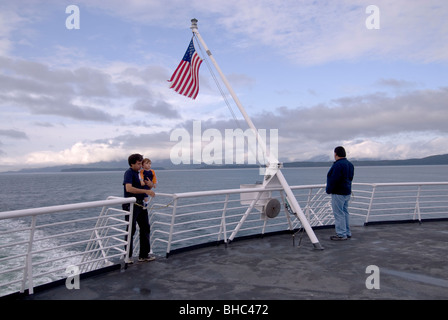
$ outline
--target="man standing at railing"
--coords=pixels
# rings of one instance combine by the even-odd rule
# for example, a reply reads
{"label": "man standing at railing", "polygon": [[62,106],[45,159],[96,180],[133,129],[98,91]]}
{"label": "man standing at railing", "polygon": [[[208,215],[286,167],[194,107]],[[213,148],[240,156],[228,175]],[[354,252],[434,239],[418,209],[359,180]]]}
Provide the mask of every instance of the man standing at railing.
{"label": "man standing at railing", "polygon": [[349,223],[349,218],[348,205],[351,194],[352,181],[354,176],[354,167],[352,163],[346,159],[346,150],[341,146],[337,146],[334,151],[334,157],[335,161],[328,172],[327,176],[326,193],[331,195],[332,208],[335,220],[335,227],[336,235],[329,238],[332,240],[347,240],[347,238],[351,238],[351,233]]}
{"label": "man standing at railing", "polygon": [[[131,225],[131,229],[130,252],[129,257],[132,258],[133,248],[133,239],[136,229],[136,222],[139,226],[140,242],[139,262],[150,261],[155,259],[154,257],[149,255],[150,251],[150,227],[148,219],[148,212],[143,206],[143,199],[148,195],[154,198],[155,194],[154,191],[147,189],[141,185],[139,174],[142,164],[143,156],[139,154],[133,154],[129,156],[128,161],[130,167],[124,174],[123,187],[124,185],[124,197],[135,197],[137,200],[134,205],[133,216],[133,220]],[[127,209],[124,204],[122,209],[129,211],[129,203]],[[128,222],[129,216],[126,216]],[[131,259],[128,263],[132,263]]]}

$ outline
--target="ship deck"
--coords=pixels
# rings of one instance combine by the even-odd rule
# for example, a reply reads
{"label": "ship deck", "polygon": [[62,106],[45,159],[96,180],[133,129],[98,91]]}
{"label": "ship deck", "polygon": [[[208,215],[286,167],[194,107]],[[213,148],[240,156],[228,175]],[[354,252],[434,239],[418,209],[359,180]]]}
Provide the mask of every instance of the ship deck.
{"label": "ship deck", "polygon": [[[167,258],[159,257],[154,261],[129,265],[124,269],[111,271],[80,279],[80,289],[67,290],[64,282],[58,286],[35,291],[33,295],[21,295],[19,299],[44,300],[96,300],[244,300],[348,299],[420,299],[448,299],[448,221],[426,222],[420,223],[384,224],[352,227],[353,237],[346,241],[331,241],[329,237],[335,233],[333,228],[314,230],[324,250],[315,250],[305,233],[299,246],[299,234],[293,238],[291,234],[280,234],[234,241],[226,246],[222,244],[176,253]],[[367,289],[366,283],[380,285],[378,289]],[[365,271],[369,266],[378,266],[378,272]],[[380,278],[373,279],[378,273]]]}

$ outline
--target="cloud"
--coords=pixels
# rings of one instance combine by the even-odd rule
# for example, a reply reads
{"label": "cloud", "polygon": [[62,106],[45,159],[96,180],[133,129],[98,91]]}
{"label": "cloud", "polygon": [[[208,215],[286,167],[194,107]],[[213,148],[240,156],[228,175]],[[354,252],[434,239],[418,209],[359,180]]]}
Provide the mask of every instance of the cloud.
{"label": "cloud", "polygon": [[358,96],[351,96],[335,99],[326,104],[322,103],[308,108],[297,108],[277,107],[275,112],[265,112],[255,119],[266,127],[276,127],[280,129],[280,134],[288,137],[297,136],[323,142],[337,139],[341,140],[352,139],[356,137],[381,137],[404,132],[423,132],[432,131],[447,135],[448,131],[446,124],[448,120],[447,104],[448,98],[448,88],[440,88],[436,90],[417,90],[392,97],[382,92]]}
{"label": "cloud", "polygon": [[419,83],[412,81],[403,80],[388,78],[380,78],[380,79],[376,81],[375,85],[382,87],[389,88],[391,88],[395,90],[401,90],[410,89],[418,87]]}
{"label": "cloud", "polygon": [[[330,62],[384,60],[390,63],[406,61],[425,63],[448,61],[448,3],[441,1],[398,0],[393,2],[382,0],[374,2],[381,10],[381,29],[367,30],[365,8],[371,3],[363,0],[319,1],[291,0],[278,1],[256,0],[191,0],[188,7],[182,1],[134,0],[124,6],[122,1],[80,0],[81,19],[99,17],[109,33],[96,29],[87,29],[87,20],[83,20],[78,36],[87,31],[87,37],[73,43],[60,37],[57,30],[47,35],[48,27],[56,25],[48,20],[58,15],[53,13],[63,7],[56,0],[44,8],[44,1],[29,2],[24,6],[11,2],[0,9],[0,110],[3,121],[1,135],[3,142],[18,138],[24,145],[19,148],[30,152],[29,163],[41,163],[45,160],[68,163],[105,161],[127,156],[132,151],[167,157],[172,146],[168,129],[179,127],[192,128],[192,119],[202,120],[203,129],[214,128],[221,130],[237,128],[218,94],[212,90],[208,77],[201,75],[201,94],[194,103],[171,93],[166,82],[187,44],[179,44],[180,51],[172,51],[173,34],[188,34],[189,20],[194,17],[199,18],[199,30],[220,49],[219,56],[245,55],[250,53],[267,74],[280,66],[279,74],[299,72],[310,75],[316,65],[325,69]],[[415,148],[432,154],[446,151],[447,115],[448,88],[425,84],[434,89],[419,90],[422,86],[417,77],[402,77],[387,72],[380,78],[369,81],[378,92],[345,96],[322,102],[318,100],[325,88],[313,87],[306,92],[314,98],[307,108],[296,108],[292,105],[269,104],[269,100],[260,101],[269,111],[256,111],[257,100],[250,100],[249,111],[258,129],[279,129],[280,156],[292,160],[305,160],[321,155],[340,143],[349,146],[353,156],[368,157],[380,153],[391,158],[410,154]],[[267,83],[234,68],[227,78],[243,95],[250,91],[255,91]],[[115,55],[109,49],[118,47],[125,42],[118,40],[105,49],[100,35],[111,36],[121,26],[124,34],[132,35],[131,43]],[[49,43],[48,49],[32,52],[22,49],[37,45],[39,37]],[[2,144],[2,158],[16,153],[19,147]],[[297,86],[286,86],[283,91],[274,86],[273,91],[294,96]],[[153,26],[160,35],[143,41]],[[322,86],[335,86],[334,81],[326,79]],[[89,48],[95,37],[99,44]],[[62,28],[65,14],[61,9]],[[278,59],[268,66],[268,59]],[[137,52],[129,50],[134,45]]]}
{"label": "cloud", "polygon": [[358,159],[382,159],[386,160],[395,159],[404,159],[421,158],[433,155],[444,154],[448,153],[448,137],[446,136],[428,138],[410,139],[403,143],[402,136],[397,135],[385,141],[368,139],[360,141],[345,141],[345,146],[348,151],[348,156]]}
{"label": "cloud", "polygon": [[21,131],[15,130],[14,129],[4,130],[0,129],[0,136],[2,136],[14,139],[28,139],[28,138],[27,134]]}
{"label": "cloud", "polygon": [[13,49],[15,41],[11,39],[14,33],[20,32],[21,28],[29,19],[23,17],[18,14],[11,7],[10,9],[10,4],[3,3],[5,4],[0,5],[0,56],[9,54]]}
{"label": "cloud", "polygon": [[[29,140],[29,138],[25,132],[12,129],[0,129],[0,138],[3,137],[7,139],[20,140]],[[0,157],[4,157],[7,156],[7,153],[1,149],[0,150]],[[4,144],[1,139],[0,142],[0,146],[4,145]]]}
{"label": "cloud", "polygon": [[[134,103],[133,108],[135,110],[141,111],[148,114],[154,114],[159,115],[163,117],[171,119],[175,119],[180,118],[179,112],[170,104],[164,101],[149,101],[141,99]],[[150,116],[148,119],[151,122]]]}
{"label": "cloud", "polygon": [[219,1],[211,2],[221,4],[218,22],[225,26],[231,34],[244,37],[245,41],[253,46],[262,44],[286,55],[298,64],[305,65],[323,64],[328,62],[364,59],[380,59],[387,57],[411,61],[427,62],[448,61],[448,32],[448,23],[446,19],[448,12],[448,3],[441,1],[427,1],[423,3],[417,0],[411,1],[400,0],[392,2],[384,0],[375,1],[375,5],[380,8],[380,30],[368,30],[365,26],[365,20],[370,16],[364,12],[370,3],[361,0],[331,1],[300,1],[294,0],[277,2],[252,0],[254,1],[226,1],[225,6]]}
{"label": "cloud", "polygon": [[[164,97],[169,90],[165,85],[167,71],[160,67],[152,65],[141,67],[128,63],[106,63],[93,67],[83,66],[63,67],[44,62],[28,61],[24,59],[5,57],[0,57],[0,111],[3,119],[0,137],[27,138],[27,142],[20,147],[10,144],[1,146],[2,163],[15,163],[11,157],[25,147],[28,164],[41,165],[44,161],[70,163],[92,161],[100,161],[127,153],[126,149],[114,145],[93,142],[98,136],[112,137],[120,134],[124,131],[129,130],[137,134],[141,132],[154,132],[156,127],[167,127],[166,121],[178,120],[182,118],[182,108],[174,107],[174,102]],[[140,139],[141,147],[146,148],[149,140]],[[19,125],[23,130],[16,130]]]}
{"label": "cloud", "polygon": [[[191,18],[195,17],[199,19],[199,29],[205,28],[212,38],[219,35],[220,41],[232,42],[232,48],[264,47],[290,59],[300,65],[316,65],[336,61],[349,61],[363,59],[373,60],[387,58],[428,63],[448,61],[448,28],[448,5],[447,1],[433,0],[423,1],[417,0],[377,0],[374,4],[380,9],[380,30],[368,30],[364,24],[369,15],[365,10],[371,3],[364,0],[319,1],[297,0],[274,1],[270,0],[191,0],[187,7],[182,0],[166,1],[162,3],[158,0],[137,0],[129,2],[124,6],[122,1],[81,0],[77,2],[83,17],[83,10],[100,13],[142,26],[161,26],[167,29],[187,29]],[[37,19],[35,12],[41,3],[36,1],[33,5],[29,4],[25,10],[18,5],[10,4],[2,15],[0,27],[0,52],[10,52],[13,45],[12,35]],[[59,2],[52,5],[44,4],[51,9],[60,8]],[[221,31],[222,26],[227,32]]]}
{"label": "cloud", "polygon": [[108,161],[121,160],[127,158],[130,153],[140,153],[158,160],[169,158],[169,151],[174,143],[170,141],[168,132],[159,132],[152,134],[125,134],[112,138],[80,141],[65,149],[56,151],[39,151],[29,153],[26,158],[25,163],[30,166],[49,165],[76,164],[85,164],[103,161]]}
{"label": "cloud", "polygon": [[88,143],[78,142],[69,148],[58,152],[46,151],[32,152],[28,154],[24,164],[31,165],[44,165],[82,164],[92,163],[102,161],[109,161],[113,159],[121,158],[123,151],[119,148],[110,148],[108,144],[94,143]]}
{"label": "cloud", "polygon": [[91,100],[84,106],[77,101],[78,94],[86,100],[92,97],[109,97],[109,92],[107,88],[107,76],[98,70],[83,68],[77,69],[73,71],[64,69],[51,70],[46,64],[2,57],[0,61],[0,69],[2,73],[0,77],[0,106],[6,108],[10,106],[28,109],[32,114],[43,115],[53,115],[82,120],[101,121],[109,121],[113,118],[104,111],[92,106]]}
{"label": "cloud", "polygon": [[[448,97],[448,88],[443,87],[436,90],[417,90],[394,96],[388,96],[384,93],[380,93],[357,96],[348,96],[333,100],[326,104],[318,104],[308,108],[295,108],[277,107],[273,112],[262,112],[253,116],[252,119],[258,129],[265,129],[269,149],[272,129],[278,129],[279,139],[279,160],[284,161],[308,160],[317,157],[322,160],[326,156],[331,160],[332,151],[336,145],[344,145],[352,159],[399,159],[421,157],[435,154],[448,153],[448,112],[446,112]],[[119,160],[134,152],[139,152],[158,160],[169,159],[171,149],[177,144],[178,140],[171,141],[171,132],[176,128],[185,128],[193,139],[193,120],[189,119],[178,123],[167,130],[150,133],[127,133],[108,138],[76,142],[69,148],[59,151],[32,152],[26,158],[29,165],[44,163],[64,164]],[[201,120],[201,138],[207,128],[217,130],[224,138],[226,129],[236,130],[239,126],[233,119],[215,119]],[[239,123],[243,131],[248,128],[240,118]],[[206,147],[211,140],[203,138],[202,147]],[[22,136],[17,132],[9,131],[5,134]]]}
{"label": "cloud", "polygon": [[[46,63],[34,62],[4,57],[0,57],[0,107],[7,108],[13,106],[17,108],[26,109],[32,114],[39,115],[50,115],[72,119],[102,122],[109,122],[119,119],[118,115],[113,114],[114,106],[120,106],[120,111],[124,102],[129,108],[146,113],[152,117],[152,121],[157,121],[153,115],[169,119],[180,118],[179,112],[161,96],[155,99],[154,90],[157,90],[157,86],[146,83],[151,77],[148,73],[148,67],[130,72],[130,67],[123,67],[120,71],[113,73],[105,67],[103,70],[91,67],[79,67],[72,70],[67,68],[50,68]],[[162,74],[159,72],[155,77],[159,78]]]}
{"label": "cloud", "polygon": [[[382,92],[357,96],[348,96],[333,100],[326,104],[322,103],[306,108],[296,108],[278,107],[272,112],[263,112],[254,115],[252,119],[258,129],[266,129],[269,140],[270,129],[278,129],[279,137],[279,155],[281,159],[290,161],[297,160],[307,160],[320,155],[327,150],[330,157],[335,146],[343,144],[350,150],[352,157],[361,158],[374,158],[393,159],[411,157],[415,157],[414,151],[419,149],[419,154],[423,156],[448,152],[448,128],[446,124],[448,120],[447,104],[448,98],[448,88],[443,87],[435,90],[415,90],[391,97]],[[235,129],[239,127],[233,119],[211,119],[201,121],[202,134],[206,129],[217,129],[223,137],[226,129]],[[193,125],[193,120],[187,120],[177,126],[184,128],[192,135]],[[240,119],[239,123],[244,131],[247,127],[244,120]],[[152,146],[156,147],[161,140],[153,140]],[[173,144],[166,143],[165,148],[171,148]],[[166,134],[162,139],[167,139]],[[204,141],[203,146],[208,143]]]}
{"label": "cloud", "polygon": [[206,27],[208,33],[213,34],[220,27],[224,27],[228,32],[218,34],[222,41],[232,42],[232,48],[265,47],[287,57],[299,65],[314,65],[337,61],[349,61],[361,59],[373,60],[386,58],[423,62],[439,62],[448,60],[448,22],[446,18],[448,14],[448,2],[437,0],[430,0],[423,2],[419,0],[377,0],[374,4],[380,9],[380,30],[368,30],[364,23],[371,13],[366,13],[366,9],[371,3],[364,0],[323,1],[291,0],[274,1],[268,0],[191,0],[188,6],[184,6],[182,1],[172,1],[166,2],[141,0],[132,2],[124,7],[120,1],[87,1],[85,6],[101,8],[113,15],[148,25],[163,25],[168,28],[187,28],[191,17],[199,18],[199,30]]}

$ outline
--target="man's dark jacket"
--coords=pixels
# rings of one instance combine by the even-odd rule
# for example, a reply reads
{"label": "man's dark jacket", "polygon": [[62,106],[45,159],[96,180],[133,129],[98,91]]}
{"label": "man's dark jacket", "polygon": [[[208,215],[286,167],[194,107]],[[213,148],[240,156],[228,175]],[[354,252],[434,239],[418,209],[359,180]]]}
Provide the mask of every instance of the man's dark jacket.
{"label": "man's dark jacket", "polygon": [[354,167],[352,163],[345,158],[341,158],[334,162],[332,166],[328,172],[327,177],[326,193],[329,194],[350,195],[352,182],[354,175]]}

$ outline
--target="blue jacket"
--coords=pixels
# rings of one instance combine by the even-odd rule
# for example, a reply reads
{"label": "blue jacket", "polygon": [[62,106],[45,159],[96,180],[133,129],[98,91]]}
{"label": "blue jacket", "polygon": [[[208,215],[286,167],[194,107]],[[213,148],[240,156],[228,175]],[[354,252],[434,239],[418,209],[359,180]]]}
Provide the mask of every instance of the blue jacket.
{"label": "blue jacket", "polygon": [[351,190],[352,182],[354,175],[354,167],[352,163],[345,158],[342,158],[334,162],[332,166],[328,172],[327,177],[326,193],[328,194],[351,195]]}

